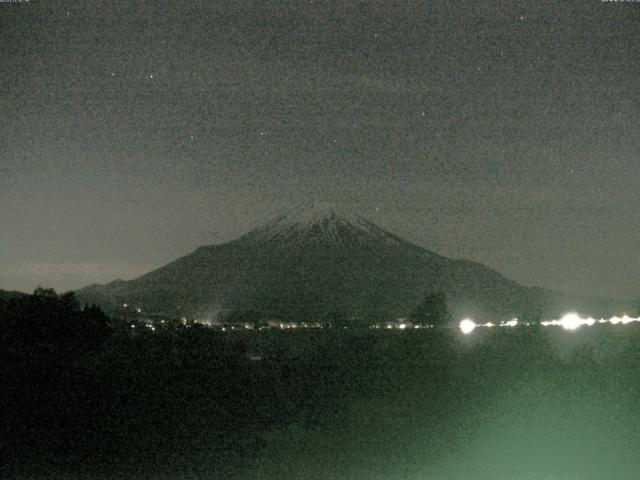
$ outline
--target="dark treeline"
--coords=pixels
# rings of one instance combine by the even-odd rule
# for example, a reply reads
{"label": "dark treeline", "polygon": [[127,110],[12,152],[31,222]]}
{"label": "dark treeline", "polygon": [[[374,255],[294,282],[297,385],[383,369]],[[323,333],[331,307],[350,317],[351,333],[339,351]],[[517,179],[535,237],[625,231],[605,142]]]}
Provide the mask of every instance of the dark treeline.
{"label": "dark treeline", "polygon": [[[247,412],[245,403],[253,400],[242,391],[250,382],[240,364],[244,359],[242,346],[224,341],[219,334],[203,328],[174,326],[153,332],[140,323],[134,331],[128,321],[107,318],[97,306],[81,306],[72,293],[58,295],[53,290],[38,288],[33,295],[18,295],[0,301],[0,384],[3,392],[0,402],[0,430],[3,442],[3,457],[8,460],[0,465],[0,478],[67,478],[75,474],[81,478],[118,475],[128,477],[140,471],[162,472],[168,464],[173,472],[198,466],[219,472],[245,450],[256,450],[253,442],[260,430],[259,415]],[[241,434],[254,429],[257,435]],[[201,450],[206,451],[206,458],[200,460]]]}
{"label": "dark treeline", "polygon": [[[230,336],[201,326],[173,324],[151,330],[142,322],[107,318],[97,306],[80,306],[73,294],[56,294],[52,289],[38,289],[34,294],[15,297],[0,303],[2,346],[0,362],[0,381],[3,391],[0,408],[0,426],[4,442],[4,456],[10,460],[0,466],[0,475],[15,478],[92,478],[140,475],[150,477],[197,478],[214,474],[229,477],[250,466],[264,445],[263,435],[278,426],[305,419],[317,419],[336,409],[340,398],[351,394],[354,382],[345,381],[345,372],[328,363],[324,353],[336,347],[323,341],[292,362],[294,348],[270,341],[253,349],[247,335]],[[346,360],[345,352],[330,356]]]}
{"label": "dark treeline", "polygon": [[16,295],[11,298],[0,299],[0,339],[3,351],[23,356],[44,355],[75,355],[95,350],[109,335],[110,327],[106,316],[99,307],[92,305],[82,307],[72,292],[59,295],[52,289],[39,288],[31,295]]}

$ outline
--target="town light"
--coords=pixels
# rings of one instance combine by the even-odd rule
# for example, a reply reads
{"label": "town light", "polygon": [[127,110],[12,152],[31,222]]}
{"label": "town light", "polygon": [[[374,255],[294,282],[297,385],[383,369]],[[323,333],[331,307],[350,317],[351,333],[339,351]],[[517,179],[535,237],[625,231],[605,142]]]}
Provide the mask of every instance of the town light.
{"label": "town light", "polygon": [[473,320],[469,319],[463,319],[459,324],[460,331],[464,334],[469,334],[475,329],[477,325],[476,324]]}

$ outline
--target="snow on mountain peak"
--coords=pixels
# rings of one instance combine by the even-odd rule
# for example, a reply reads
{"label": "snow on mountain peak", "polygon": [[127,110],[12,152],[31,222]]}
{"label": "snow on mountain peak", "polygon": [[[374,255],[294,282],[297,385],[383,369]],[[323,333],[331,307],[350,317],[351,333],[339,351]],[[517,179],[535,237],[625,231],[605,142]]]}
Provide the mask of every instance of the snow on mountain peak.
{"label": "snow on mountain peak", "polygon": [[283,223],[305,227],[326,222],[357,222],[360,217],[340,210],[333,204],[325,202],[313,202],[300,205],[290,211],[285,215],[279,218]]}
{"label": "snow on mountain peak", "polygon": [[374,239],[378,241],[382,240],[388,243],[398,243],[398,239],[357,214],[341,209],[330,203],[315,201],[297,206],[286,214],[275,219],[264,226],[249,233],[242,239],[246,240],[267,241],[292,240],[297,242],[306,241],[329,243],[343,243],[347,241],[355,241],[360,243]]}

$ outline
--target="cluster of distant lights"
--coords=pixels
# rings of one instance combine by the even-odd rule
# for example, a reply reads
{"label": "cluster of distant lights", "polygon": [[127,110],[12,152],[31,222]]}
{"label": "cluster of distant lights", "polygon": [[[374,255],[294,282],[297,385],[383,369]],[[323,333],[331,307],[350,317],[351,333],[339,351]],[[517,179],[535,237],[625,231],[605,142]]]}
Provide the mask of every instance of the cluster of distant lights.
{"label": "cluster of distant lights", "polygon": [[[582,317],[575,312],[571,312],[558,319],[542,321],[538,324],[544,327],[553,326],[559,326],[568,331],[574,331],[583,326],[591,326],[598,324],[624,325],[636,322],[640,322],[640,317],[631,317],[627,315],[620,316],[616,316],[606,319],[602,318],[598,320],[592,317]],[[520,325],[518,319],[514,319],[496,324],[489,322],[482,324],[477,324],[471,319],[467,318],[460,321],[459,326],[460,331],[464,334],[470,334],[478,327],[490,328],[495,327],[515,327]],[[529,322],[523,325],[531,325]]]}
{"label": "cluster of distant lights", "polygon": [[[569,312],[559,319],[541,321],[535,324],[545,327],[552,326],[559,326],[568,331],[574,331],[584,326],[592,326],[596,324],[626,325],[632,323],[640,323],[640,317],[632,317],[627,315],[611,317],[607,319],[601,318],[597,320],[592,317],[582,317],[574,312]],[[531,326],[530,322],[522,323],[516,317],[508,321],[477,323],[468,317],[459,322],[458,327],[463,334],[468,335],[478,328],[513,327],[520,325]],[[396,323],[390,323],[383,325],[374,325],[370,328],[400,329],[398,330],[425,328],[433,328],[433,325],[412,325],[404,322]],[[304,329],[315,328],[325,328],[320,323],[279,323],[268,328],[291,329],[300,328]],[[235,327],[222,326],[221,330],[254,330],[253,326],[246,325]],[[156,326],[152,323],[147,322],[142,325],[152,331],[156,331]],[[208,322],[195,320],[195,322],[207,326],[214,326]],[[187,318],[181,317],[181,324],[187,325]],[[142,313],[142,309],[138,307],[133,307],[137,313]],[[132,306],[124,302],[123,306],[125,309]],[[131,328],[135,329],[135,324],[131,324]],[[166,323],[162,319],[161,324]],[[262,331],[262,327],[257,329]]]}
{"label": "cluster of distant lights", "polygon": [[[142,313],[142,309],[139,307],[135,307],[135,311],[138,313]],[[128,303],[124,303],[123,306],[123,308],[127,309],[127,308],[131,307]]]}

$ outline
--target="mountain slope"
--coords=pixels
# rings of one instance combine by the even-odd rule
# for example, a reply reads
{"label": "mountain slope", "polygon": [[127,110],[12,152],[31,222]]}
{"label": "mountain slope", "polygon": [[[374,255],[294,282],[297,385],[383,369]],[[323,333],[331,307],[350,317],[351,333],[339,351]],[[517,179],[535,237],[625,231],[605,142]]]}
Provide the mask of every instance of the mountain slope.
{"label": "mountain slope", "polygon": [[146,311],[175,316],[216,317],[221,311],[253,310],[275,318],[321,319],[334,315],[369,321],[373,318],[393,318],[407,315],[420,301],[426,291],[444,291],[455,316],[472,315],[476,318],[502,319],[514,316],[533,315],[552,310],[561,297],[549,291],[521,286],[484,266],[470,261],[448,259],[397,237],[359,216],[341,212],[329,205],[314,204],[298,208],[229,243],[202,247],[191,254],[131,281],[118,281],[102,286],[92,286],[77,292],[81,300],[95,302],[107,307],[127,303],[139,305]]}

